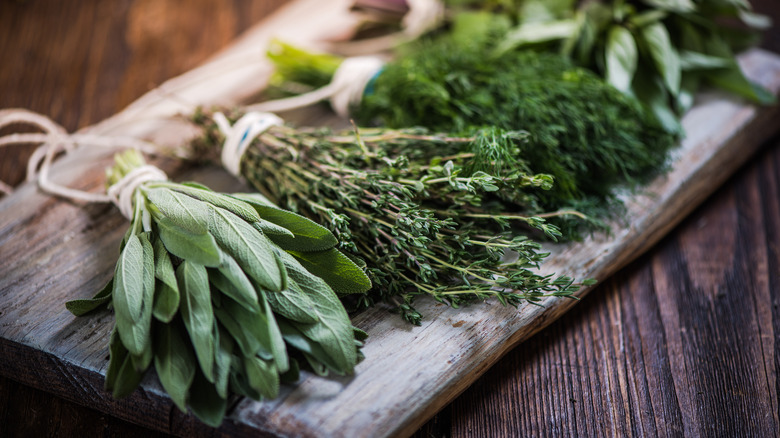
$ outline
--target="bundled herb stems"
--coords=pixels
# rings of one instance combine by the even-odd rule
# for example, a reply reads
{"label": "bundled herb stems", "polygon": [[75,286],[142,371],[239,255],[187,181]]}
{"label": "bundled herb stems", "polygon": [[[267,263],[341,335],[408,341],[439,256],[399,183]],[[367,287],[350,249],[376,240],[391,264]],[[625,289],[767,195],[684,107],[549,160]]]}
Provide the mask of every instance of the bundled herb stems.
{"label": "bundled herb stems", "polygon": [[153,362],[162,385],[182,412],[190,408],[199,419],[214,427],[222,422],[230,392],[257,399],[276,397],[281,381],[295,381],[301,365],[319,374],[350,374],[361,357],[359,349],[365,334],[353,327],[337,294],[363,293],[372,286],[362,270],[336,249],[337,239],[326,229],[299,215],[277,208],[261,196],[248,194],[228,195],[214,192],[196,183],[179,184],[155,177],[135,187],[123,184],[147,168],[138,152],[131,150],[116,157],[116,164],[108,173],[109,184],[133,200],[121,203],[132,220],[122,244],[113,279],[93,299],[69,301],[66,307],[78,316],[107,304],[114,309],[116,323],[110,339],[110,359],[106,376],[106,387],[116,398],[131,394]]}
{"label": "bundled herb stems", "polygon": [[[535,271],[546,255],[534,237],[558,238],[559,230],[545,221],[545,216],[578,215],[570,211],[541,214],[538,209],[538,198],[552,186],[549,175],[530,174],[518,168],[503,167],[479,150],[522,140],[528,135],[523,132],[500,132],[489,129],[470,138],[450,137],[430,134],[420,129],[403,130],[369,129],[343,134],[334,134],[324,130],[293,129],[287,126],[273,126],[250,144],[241,163],[241,174],[262,193],[279,204],[328,226],[339,239],[339,248],[366,264],[366,269],[374,285],[373,293],[359,298],[359,305],[369,305],[380,299],[395,304],[407,321],[418,324],[422,316],[412,307],[415,296],[426,295],[454,306],[493,297],[504,303],[537,302],[544,296],[570,296],[582,286],[567,277],[554,278],[537,275]],[[202,112],[194,120],[206,133],[195,146],[198,150],[216,153],[224,138],[212,117]],[[230,117],[234,121],[242,115],[236,112]]]}

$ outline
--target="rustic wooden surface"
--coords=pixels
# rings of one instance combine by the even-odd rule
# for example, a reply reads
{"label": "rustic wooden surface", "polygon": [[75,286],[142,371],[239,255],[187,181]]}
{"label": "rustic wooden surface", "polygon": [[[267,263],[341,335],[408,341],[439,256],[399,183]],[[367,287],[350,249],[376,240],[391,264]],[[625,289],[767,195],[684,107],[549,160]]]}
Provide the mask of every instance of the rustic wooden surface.
{"label": "rustic wooden surface", "polygon": [[[422,434],[479,436],[545,434],[675,434],[676,430],[694,434],[744,432],[749,435],[778,433],[776,338],[778,292],[778,220],[777,191],[779,158],[775,146],[758,159],[673,234],[646,257],[598,288],[559,323],[517,348],[423,429]],[[96,122],[113,113],[162,80],[193,67],[250,22],[251,5],[237,1],[232,10],[220,2],[195,2],[190,16],[165,2],[121,2],[109,7],[91,1],[65,7],[53,2],[0,3],[0,46],[7,63],[0,71],[1,107],[22,106],[48,113],[71,129]],[[80,422],[116,435],[149,433],[69,403],[55,400],[6,379],[0,381],[2,422],[1,436],[83,432]],[[2,177],[18,172],[17,150],[2,158]],[[212,31],[212,39],[198,40],[204,29],[222,22],[230,24]],[[147,41],[165,35],[172,46]],[[53,9],[44,13],[37,9],[43,5]],[[22,13],[3,10],[17,7]],[[202,58],[189,61],[198,52]]]}

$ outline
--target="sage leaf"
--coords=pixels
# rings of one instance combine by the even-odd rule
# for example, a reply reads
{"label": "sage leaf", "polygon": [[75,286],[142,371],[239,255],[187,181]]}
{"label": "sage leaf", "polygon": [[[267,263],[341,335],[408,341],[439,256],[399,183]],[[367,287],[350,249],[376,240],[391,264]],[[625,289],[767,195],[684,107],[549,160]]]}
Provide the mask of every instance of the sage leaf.
{"label": "sage leaf", "polygon": [[204,203],[170,189],[162,187],[158,188],[145,189],[145,193],[149,201],[148,206],[150,212],[155,219],[165,218],[175,225],[188,231],[193,234],[202,234],[206,232],[208,224],[209,211],[207,207]]}
{"label": "sage leaf", "polygon": [[308,271],[324,280],[332,289],[340,295],[359,293],[364,293],[369,290],[372,286],[371,282],[363,270],[358,267],[354,262],[339,251],[334,248],[326,251],[316,252],[299,252],[289,251]]}
{"label": "sage leaf", "polygon": [[157,338],[155,345],[155,355],[154,360],[156,372],[163,387],[176,405],[182,412],[187,413],[186,403],[190,387],[196,373],[195,355],[183,332],[181,324],[178,320],[172,323],[158,324],[156,328]]}
{"label": "sage leaf", "polygon": [[193,414],[204,423],[212,427],[218,427],[221,423],[225,415],[227,408],[227,400],[219,396],[214,385],[201,373],[197,373],[192,383],[190,391],[189,406]]}
{"label": "sage leaf", "polygon": [[227,254],[223,254],[222,259],[223,263],[215,270],[209,270],[209,278],[212,284],[219,290],[249,310],[255,312],[260,309],[257,294],[251,282],[235,260]]}
{"label": "sage leaf", "polygon": [[284,250],[311,251],[320,251],[332,248],[338,244],[338,239],[326,228],[307,218],[292,212],[270,205],[254,197],[243,195],[234,195],[252,205],[263,220],[270,222],[288,230],[292,233],[293,237],[276,234],[267,236]]}
{"label": "sage leaf", "polygon": [[[284,339],[289,345],[313,358],[318,362],[325,365],[329,368],[337,371],[341,369],[341,366],[333,360],[326,350],[318,343],[306,337],[294,322],[283,320],[279,320],[279,326]],[[342,370],[341,374],[345,373]]]}
{"label": "sage leaf", "polygon": [[261,312],[255,312],[248,310],[231,299],[223,299],[219,308],[215,308],[215,314],[217,319],[233,338],[244,356],[253,356],[258,354],[267,359],[273,358],[272,346],[267,333],[267,324],[265,314]]}
{"label": "sage leaf", "polygon": [[158,280],[155,292],[153,308],[153,316],[157,319],[163,322],[170,322],[178,310],[180,297],[174,269],[168,253],[160,239],[154,239],[153,243],[155,260],[155,276]]}
{"label": "sage leaf", "polygon": [[246,371],[246,375],[249,386],[258,392],[262,396],[268,398],[274,398],[278,395],[280,382],[278,373],[273,364],[269,363],[258,357],[248,357],[244,359],[244,364]]}
{"label": "sage leaf", "polygon": [[177,185],[176,191],[209,204],[215,207],[224,209],[233,213],[250,223],[257,222],[260,218],[255,210],[245,202],[228,195],[215,192],[205,189]]}
{"label": "sage leaf", "polygon": [[79,299],[67,301],[65,305],[67,310],[69,310],[74,316],[82,316],[92,311],[109,303],[112,297],[113,283],[113,277],[99,292],[90,299]]}
{"label": "sage leaf", "polygon": [[159,236],[167,250],[172,254],[182,259],[186,259],[198,264],[210,267],[217,267],[221,263],[219,247],[213,237],[207,232],[196,234],[189,231],[176,225],[172,222],[164,218],[158,218],[156,223]]}
{"label": "sage leaf", "polygon": [[679,56],[672,44],[666,27],[661,23],[653,23],[639,30],[650,53],[656,67],[663,78],[666,87],[674,97],[679,93],[681,77],[681,69]]}
{"label": "sage leaf", "polygon": [[300,285],[293,279],[288,279],[288,287],[282,291],[276,292],[270,292],[265,295],[274,312],[294,321],[305,323],[315,323],[318,319],[314,310],[314,304]]}
{"label": "sage leaf", "polygon": [[116,326],[112,332],[109,347],[109,352],[110,356],[108,368],[106,373],[105,388],[107,391],[111,391],[114,398],[122,398],[128,396],[140,383],[143,377],[143,373],[137,371],[133,365],[130,353],[123,345]]}
{"label": "sage leaf", "polygon": [[607,81],[619,90],[625,93],[630,92],[632,82],[637,66],[637,61],[638,57],[636,44],[630,31],[622,26],[615,25],[611,28],[608,36],[606,50],[606,65]]}
{"label": "sage leaf", "polygon": [[219,326],[215,320],[215,329],[218,339],[215,360],[215,389],[221,398],[227,399],[228,395],[228,389],[234,343],[233,339],[225,329]]}
{"label": "sage leaf", "polygon": [[180,311],[194,348],[202,373],[210,383],[214,381],[214,373],[215,341],[213,332],[214,316],[210,296],[210,289],[206,269],[201,265],[185,260],[176,271],[179,286],[183,299],[180,307]]}
{"label": "sage leaf", "polygon": [[262,397],[258,391],[251,387],[248,381],[246,373],[246,368],[244,365],[244,358],[233,355],[231,365],[231,372],[229,378],[229,387],[231,391],[239,395],[251,398],[251,399],[259,401]]}
{"label": "sage leaf", "polygon": [[153,251],[145,232],[140,235],[134,233],[129,239],[121,254],[116,267],[112,294],[118,333],[124,345],[132,355],[142,355],[150,342],[151,311],[153,303],[154,283]]}
{"label": "sage leaf", "polygon": [[283,278],[278,266],[276,254],[267,238],[259,231],[229,211],[213,207],[209,229],[221,247],[236,260],[241,268],[263,288],[274,291],[282,290]]}
{"label": "sage leaf", "polygon": [[263,219],[260,219],[259,221],[252,223],[252,226],[264,233],[270,236],[286,236],[290,238],[294,238],[295,236],[292,232],[285,228]]}
{"label": "sage leaf", "polygon": [[278,372],[283,373],[289,370],[289,360],[286,349],[286,346],[279,328],[271,306],[267,299],[265,299],[265,294],[261,291],[263,298],[262,303],[265,316],[264,321],[266,325],[267,340]]}

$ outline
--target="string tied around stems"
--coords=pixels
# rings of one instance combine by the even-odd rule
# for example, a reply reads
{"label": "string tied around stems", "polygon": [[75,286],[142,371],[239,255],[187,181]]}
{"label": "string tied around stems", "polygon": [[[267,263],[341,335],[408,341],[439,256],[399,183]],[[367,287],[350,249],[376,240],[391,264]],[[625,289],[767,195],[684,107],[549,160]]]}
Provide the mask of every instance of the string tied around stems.
{"label": "string tied around stems", "polygon": [[284,123],[282,119],[273,114],[265,112],[249,111],[237,120],[235,124],[231,126],[225,115],[220,112],[214,114],[213,119],[220,130],[226,137],[222,150],[221,157],[223,167],[234,176],[240,176],[240,162],[243,155],[248,147],[254,139],[261,135],[273,126],[278,126]]}
{"label": "string tied around stems", "polygon": [[367,86],[378,74],[382,70],[384,63],[380,58],[372,56],[348,57],[340,64],[329,84],[323,87],[307,93],[292,97],[268,101],[248,106],[247,111],[258,111],[275,112],[292,110],[309,106],[324,100],[329,100],[335,112],[342,117],[348,117],[350,107],[359,104]]}
{"label": "string tied around stems", "polygon": [[[107,189],[106,193],[95,193],[70,188],[49,180],[51,165],[59,153],[70,153],[78,146],[89,146],[112,149],[122,149],[133,148],[152,154],[159,153],[157,146],[145,141],[129,137],[111,136],[76,133],[69,133],[61,126],[46,116],[22,109],[0,110],[0,128],[14,124],[25,124],[45,131],[38,133],[15,133],[0,137],[0,147],[16,144],[35,144],[39,145],[28,161],[26,181],[31,182],[35,181],[41,190],[50,194],[72,200],[94,203],[113,202],[127,219],[133,219],[132,195],[139,186],[149,181],[168,180],[167,175],[161,170],[149,164],[133,170]],[[7,184],[0,182],[0,191],[6,194],[12,193],[13,189]]]}

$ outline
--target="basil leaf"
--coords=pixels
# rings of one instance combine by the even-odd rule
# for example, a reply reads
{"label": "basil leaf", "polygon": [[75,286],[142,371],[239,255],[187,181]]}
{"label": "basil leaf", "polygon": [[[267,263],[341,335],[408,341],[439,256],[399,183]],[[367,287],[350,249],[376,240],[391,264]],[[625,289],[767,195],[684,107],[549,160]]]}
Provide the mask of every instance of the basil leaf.
{"label": "basil leaf", "polygon": [[568,19],[564,20],[525,23],[507,32],[494,51],[494,55],[498,56],[515,49],[531,45],[564,39],[568,37],[577,30],[577,22],[573,19]]}
{"label": "basil leaf", "polygon": [[240,194],[235,196],[246,201],[254,208],[263,220],[270,222],[290,231],[294,237],[283,235],[268,235],[269,238],[283,249],[302,251],[319,251],[329,249],[338,244],[338,240],[328,229],[305,217],[289,211],[280,209],[274,206],[270,206],[261,201]]}
{"label": "basil leaf", "polygon": [[105,388],[107,391],[111,391],[114,398],[122,398],[127,396],[132,393],[139,384],[143,377],[143,373],[136,370],[132,363],[131,355],[123,344],[115,326],[112,332],[109,347],[109,352],[110,356],[108,368],[106,373]]}
{"label": "basil leaf", "polygon": [[258,297],[253,285],[241,269],[236,261],[229,255],[223,253],[222,258],[223,263],[215,270],[209,270],[209,278],[212,284],[219,290],[249,310],[254,312],[259,311]]}
{"label": "basil leaf", "polygon": [[151,188],[144,191],[148,200],[147,205],[152,216],[156,219],[165,218],[175,225],[188,231],[193,234],[202,234],[206,232],[208,224],[209,211],[206,204],[170,189],[161,187],[159,188]]}
{"label": "basil leaf", "polygon": [[299,252],[289,251],[308,271],[324,280],[330,287],[340,295],[359,293],[364,293],[372,287],[371,281],[364,272],[351,260],[336,249],[334,248],[329,250],[320,252]]}
{"label": "basil leaf", "polygon": [[82,316],[98,308],[107,304],[112,299],[113,277],[99,292],[90,299],[81,299],[71,300],[65,303],[66,309],[76,316]]}
{"label": "basil leaf", "polygon": [[660,79],[650,73],[641,69],[636,74],[633,86],[633,90],[638,99],[645,104],[662,127],[669,132],[674,133],[682,133],[682,128],[676,115],[669,105],[668,94]]}
{"label": "basil leaf", "polygon": [[176,313],[179,306],[180,296],[173,266],[168,253],[160,239],[154,239],[155,277],[159,280],[156,287],[154,299],[153,312],[153,316],[157,319],[163,322],[170,322]]}
{"label": "basil leaf", "polygon": [[153,251],[145,232],[140,235],[134,234],[129,238],[116,266],[112,295],[116,318],[117,330],[124,345],[132,355],[141,355],[150,343],[151,312],[153,303],[154,283]]}
{"label": "basil leaf", "polygon": [[248,357],[243,359],[246,372],[246,376],[249,386],[258,392],[262,396],[268,398],[274,398],[278,395],[280,383],[278,373],[275,367],[270,363],[258,357]]}
{"label": "basil leaf", "polygon": [[155,221],[159,235],[166,249],[172,254],[182,259],[191,260],[189,261],[209,267],[216,267],[220,265],[221,261],[219,248],[213,236],[206,232],[200,234],[196,234],[178,226],[165,218],[157,218]]}
{"label": "basil leaf", "polygon": [[155,355],[154,359],[156,372],[163,387],[176,405],[182,412],[187,413],[186,402],[190,386],[194,378],[196,370],[194,353],[183,332],[179,320],[174,323],[158,324],[156,329],[157,337],[155,344]]}
{"label": "basil leaf", "polygon": [[229,211],[212,206],[213,213],[209,228],[214,237],[221,247],[236,260],[241,268],[263,288],[275,291],[281,290],[283,285],[283,278],[277,262],[277,256],[274,251],[271,244],[263,234]]}
{"label": "basil leaf", "polygon": [[227,408],[227,400],[219,396],[214,385],[201,373],[198,372],[193,380],[190,391],[189,407],[194,415],[204,423],[212,427],[218,427],[221,423],[225,415]]}
{"label": "basil leaf", "polygon": [[685,71],[694,70],[717,69],[728,67],[731,65],[731,61],[725,58],[709,55],[702,53],[687,50],[680,52],[680,61],[681,69]]}
{"label": "basil leaf", "polygon": [[666,27],[661,23],[654,23],[645,27],[640,30],[642,36],[657,69],[663,78],[666,88],[675,96],[679,93],[681,76],[680,60],[678,54],[672,44]]}
{"label": "basil leaf", "polygon": [[179,267],[176,272],[179,285],[183,298],[180,308],[181,314],[193,345],[202,373],[210,382],[214,381],[213,369],[216,345],[213,333],[214,319],[210,296],[210,289],[206,269],[201,265],[185,260]]}
{"label": "basil leaf", "polygon": [[611,28],[608,36],[606,50],[606,69],[607,81],[616,88],[625,93],[630,92],[632,82],[637,65],[637,49],[636,44],[630,31],[623,27],[616,25]]}
{"label": "basil leaf", "polygon": [[175,190],[182,193],[211,205],[215,207],[224,209],[233,213],[250,223],[257,222],[260,218],[255,210],[250,205],[245,202],[228,195],[207,190],[179,185]]}
{"label": "basil leaf", "polygon": [[642,0],[642,2],[652,7],[672,12],[685,13],[695,12],[696,6],[692,0]]}
{"label": "basil leaf", "polygon": [[764,105],[770,105],[776,103],[776,97],[770,92],[761,86],[747,79],[736,62],[732,61],[729,69],[707,72],[703,76],[707,82],[714,86],[748,99],[753,102]]}

